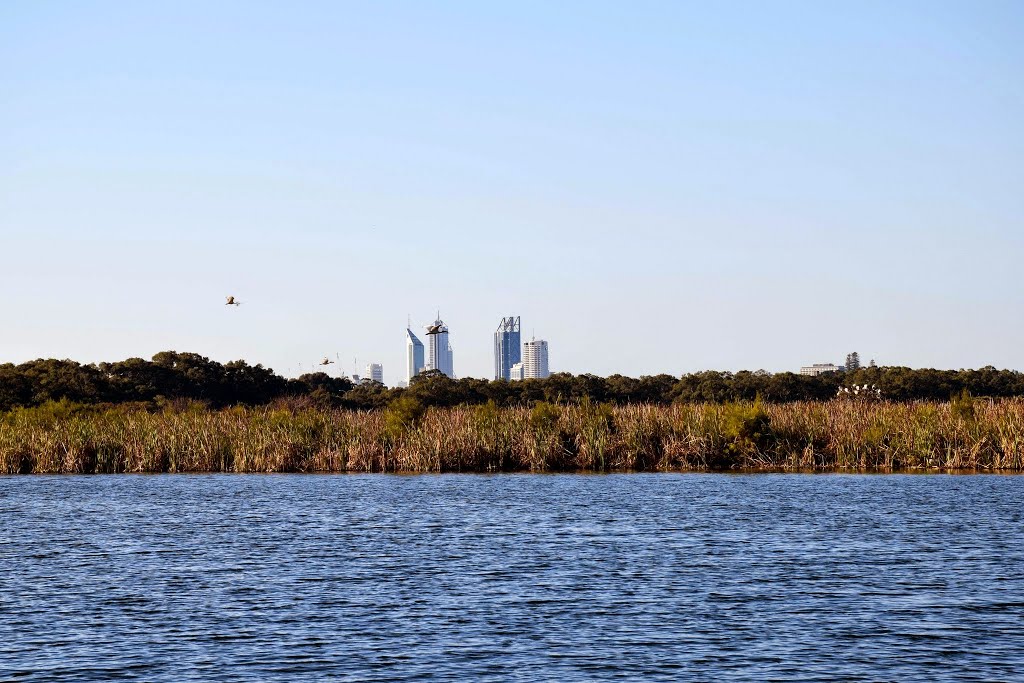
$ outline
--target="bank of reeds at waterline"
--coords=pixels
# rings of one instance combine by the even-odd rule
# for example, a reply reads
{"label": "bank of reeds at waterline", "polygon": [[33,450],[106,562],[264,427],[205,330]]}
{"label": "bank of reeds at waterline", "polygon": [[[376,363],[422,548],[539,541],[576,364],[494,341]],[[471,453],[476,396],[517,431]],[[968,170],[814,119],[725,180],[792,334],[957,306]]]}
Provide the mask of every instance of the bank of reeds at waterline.
{"label": "bank of reeds at waterline", "polygon": [[80,410],[60,403],[0,414],[0,473],[247,472],[418,472],[697,471],[752,470],[775,471],[1024,470],[1024,399],[991,401],[966,398],[946,403],[915,403],[841,401],[777,404],[747,403],[613,406],[587,403],[565,406],[543,403],[530,408],[500,408],[492,405],[424,409],[412,400],[400,399],[383,411],[357,412],[326,409],[251,408],[162,410],[157,412],[124,408]]}

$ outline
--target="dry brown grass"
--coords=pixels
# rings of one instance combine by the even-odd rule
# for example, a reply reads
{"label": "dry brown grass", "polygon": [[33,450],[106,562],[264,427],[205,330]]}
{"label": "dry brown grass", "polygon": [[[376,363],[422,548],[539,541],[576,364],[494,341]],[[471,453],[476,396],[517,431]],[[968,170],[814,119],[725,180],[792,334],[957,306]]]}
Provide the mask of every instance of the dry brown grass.
{"label": "dry brown grass", "polygon": [[140,410],[77,411],[59,404],[0,415],[0,473],[226,472],[416,472],[706,470],[814,470],[885,471],[930,469],[1024,471],[1024,399],[997,401],[974,401],[967,406],[947,403],[877,403],[707,404],[610,406],[593,404],[502,409],[490,405],[416,411],[351,412],[315,409],[236,408],[219,411],[194,409],[151,413]]}

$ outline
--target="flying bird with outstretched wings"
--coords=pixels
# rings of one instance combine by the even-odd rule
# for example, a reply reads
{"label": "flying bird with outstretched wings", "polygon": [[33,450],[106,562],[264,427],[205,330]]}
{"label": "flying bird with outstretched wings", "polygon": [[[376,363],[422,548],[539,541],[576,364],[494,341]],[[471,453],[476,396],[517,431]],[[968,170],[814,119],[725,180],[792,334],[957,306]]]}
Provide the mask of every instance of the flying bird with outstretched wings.
{"label": "flying bird with outstretched wings", "polygon": [[237,301],[235,297],[230,295],[226,297],[226,301],[225,305],[234,306],[239,306],[242,302]]}

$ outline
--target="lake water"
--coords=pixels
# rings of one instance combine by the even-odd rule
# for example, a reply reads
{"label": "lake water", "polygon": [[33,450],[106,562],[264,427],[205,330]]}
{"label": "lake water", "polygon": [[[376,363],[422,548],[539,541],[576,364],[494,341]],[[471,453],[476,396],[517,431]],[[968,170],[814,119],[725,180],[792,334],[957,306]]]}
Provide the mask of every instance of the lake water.
{"label": "lake water", "polygon": [[747,681],[1024,681],[1024,476],[614,475],[383,476],[211,475],[0,477],[0,680],[49,681],[423,681],[714,680]]}

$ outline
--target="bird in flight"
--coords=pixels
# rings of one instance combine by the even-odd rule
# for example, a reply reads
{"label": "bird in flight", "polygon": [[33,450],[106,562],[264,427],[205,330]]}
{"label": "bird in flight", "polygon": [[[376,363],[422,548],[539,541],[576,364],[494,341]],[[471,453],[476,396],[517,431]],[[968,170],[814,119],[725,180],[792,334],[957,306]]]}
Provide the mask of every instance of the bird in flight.
{"label": "bird in flight", "polygon": [[320,363],[321,366],[325,366],[334,363],[335,362],[328,359],[330,358],[324,357]]}
{"label": "bird in flight", "polygon": [[241,302],[237,301],[236,300],[234,296],[227,296],[226,299],[226,304],[224,305],[232,305],[236,306],[240,305]]}

